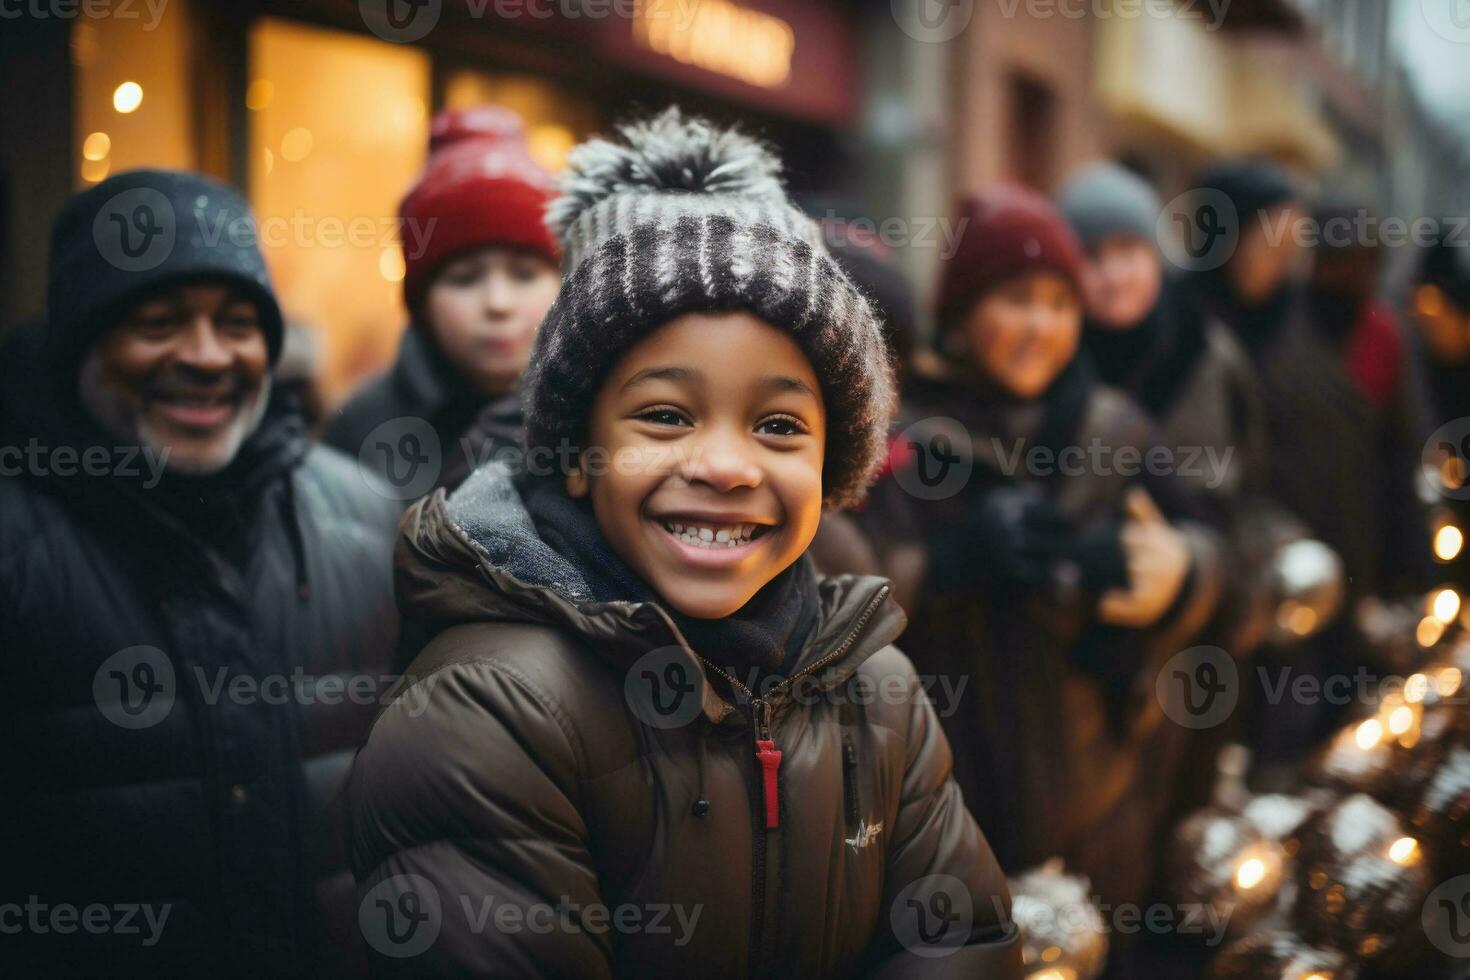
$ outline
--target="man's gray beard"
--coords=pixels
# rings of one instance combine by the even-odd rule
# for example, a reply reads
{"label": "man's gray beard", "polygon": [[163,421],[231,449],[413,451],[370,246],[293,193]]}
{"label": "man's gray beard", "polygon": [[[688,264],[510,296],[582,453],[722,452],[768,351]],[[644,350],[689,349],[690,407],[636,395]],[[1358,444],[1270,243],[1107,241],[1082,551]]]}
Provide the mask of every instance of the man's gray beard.
{"label": "man's gray beard", "polygon": [[244,402],[234,416],[222,448],[204,458],[185,458],[150,428],[141,413],[134,416],[116,391],[101,381],[100,353],[95,348],[84,357],[79,376],[79,396],[84,408],[94,421],[115,437],[127,444],[136,444],[146,453],[164,461],[165,469],[188,476],[208,476],[225,469],[235,458],[244,442],[258,429],[268,406],[272,378],[267,374],[255,394]]}

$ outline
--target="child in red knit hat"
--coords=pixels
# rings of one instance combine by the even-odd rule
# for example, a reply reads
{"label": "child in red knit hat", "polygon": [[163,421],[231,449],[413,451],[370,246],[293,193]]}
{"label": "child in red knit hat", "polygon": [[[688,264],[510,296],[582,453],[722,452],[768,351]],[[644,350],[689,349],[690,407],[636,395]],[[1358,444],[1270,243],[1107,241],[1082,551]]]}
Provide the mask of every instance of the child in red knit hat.
{"label": "child in red knit hat", "polygon": [[860,519],[909,613],[908,645],[922,671],[971,680],[963,704],[942,719],[955,753],[956,779],[1009,874],[1060,855],[1110,902],[1140,902],[1151,870],[1145,860],[1167,797],[1178,740],[1152,692],[1159,661],[1187,647],[1214,608],[1213,533],[1182,520],[1190,501],[1149,459],[1155,432],[1141,410],[1120,393],[1099,383],[1079,350],[1082,250],[1071,230],[1047,200],[1022,188],[1000,186],[961,203],[961,239],[942,267],[937,309],[942,363],[910,379],[893,468],[874,488]]}
{"label": "child in red knit hat", "polygon": [[522,422],[519,389],[535,333],[556,295],[559,281],[559,247],[543,221],[546,205],[556,193],[554,177],[529,155],[523,122],[511,111],[490,105],[442,113],[432,124],[429,161],[399,207],[404,265],[404,299],[412,319],[395,366],[354,395],[329,426],[324,439],[375,468],[389,481],[389,491],[409,500],[437,486],[454,486],[480,462],[518,452]]}

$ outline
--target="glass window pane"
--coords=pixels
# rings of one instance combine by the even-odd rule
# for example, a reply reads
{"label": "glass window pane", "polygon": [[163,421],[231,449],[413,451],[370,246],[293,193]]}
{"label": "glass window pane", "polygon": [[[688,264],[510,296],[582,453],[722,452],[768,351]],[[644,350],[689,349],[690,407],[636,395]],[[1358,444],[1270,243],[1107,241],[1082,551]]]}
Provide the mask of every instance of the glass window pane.
{"label": "glass window pane", "polygon": [[431,74],[428,54],[370,37],[267,18],[252,27],[246,102],[249,112],[250,193],[261,225],[261,239],[287,318],[318,333],[322,358],[318,373],[325,398],[331,404],[393,359],[406,316],[401,299],[402,264],[396,224],[397,205],[417,174],[426,154]]}

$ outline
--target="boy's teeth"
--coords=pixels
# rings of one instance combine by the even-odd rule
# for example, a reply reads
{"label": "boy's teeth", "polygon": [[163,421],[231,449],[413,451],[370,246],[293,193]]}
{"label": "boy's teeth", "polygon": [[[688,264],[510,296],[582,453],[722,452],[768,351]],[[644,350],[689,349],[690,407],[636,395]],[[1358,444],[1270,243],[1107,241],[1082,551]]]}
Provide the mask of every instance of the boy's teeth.
{"label": "boy's teeth", "polygon": [[664,522],[665,529],[685,543],[698,547],[738,547],[751,541],[757,525],[750,523],[720,526],[687,524],[671,520]]}

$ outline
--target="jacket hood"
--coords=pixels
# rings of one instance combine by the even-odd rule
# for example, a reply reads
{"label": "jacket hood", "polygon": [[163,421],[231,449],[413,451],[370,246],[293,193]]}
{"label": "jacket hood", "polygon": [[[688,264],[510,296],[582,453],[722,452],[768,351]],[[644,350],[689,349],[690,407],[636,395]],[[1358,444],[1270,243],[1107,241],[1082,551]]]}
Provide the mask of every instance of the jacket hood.
{"label": "jacket hood", "polygon": [[[471,622],[514,622],[548,625],[574,635],[614,668],[627,669],[642,655],[660,647],[677,646],[691,654],[694,665],[703,671],[702,661],[662,605],[656,602],[596,601],[578,569],[541,539],[506,465],[494,461],[479,468],[450,496],[442,489],[412,505],[402,520],[395,558],[395,588],[405,617],[444,627]],[[816,689],[825,690],[843,683],[866,658],[893,642],[907,622],[885,578],[843,575],[819,579],[817,618],[790,676],[812,673]],[[735,709],[704,683],[706,716],[717,723]]]}

